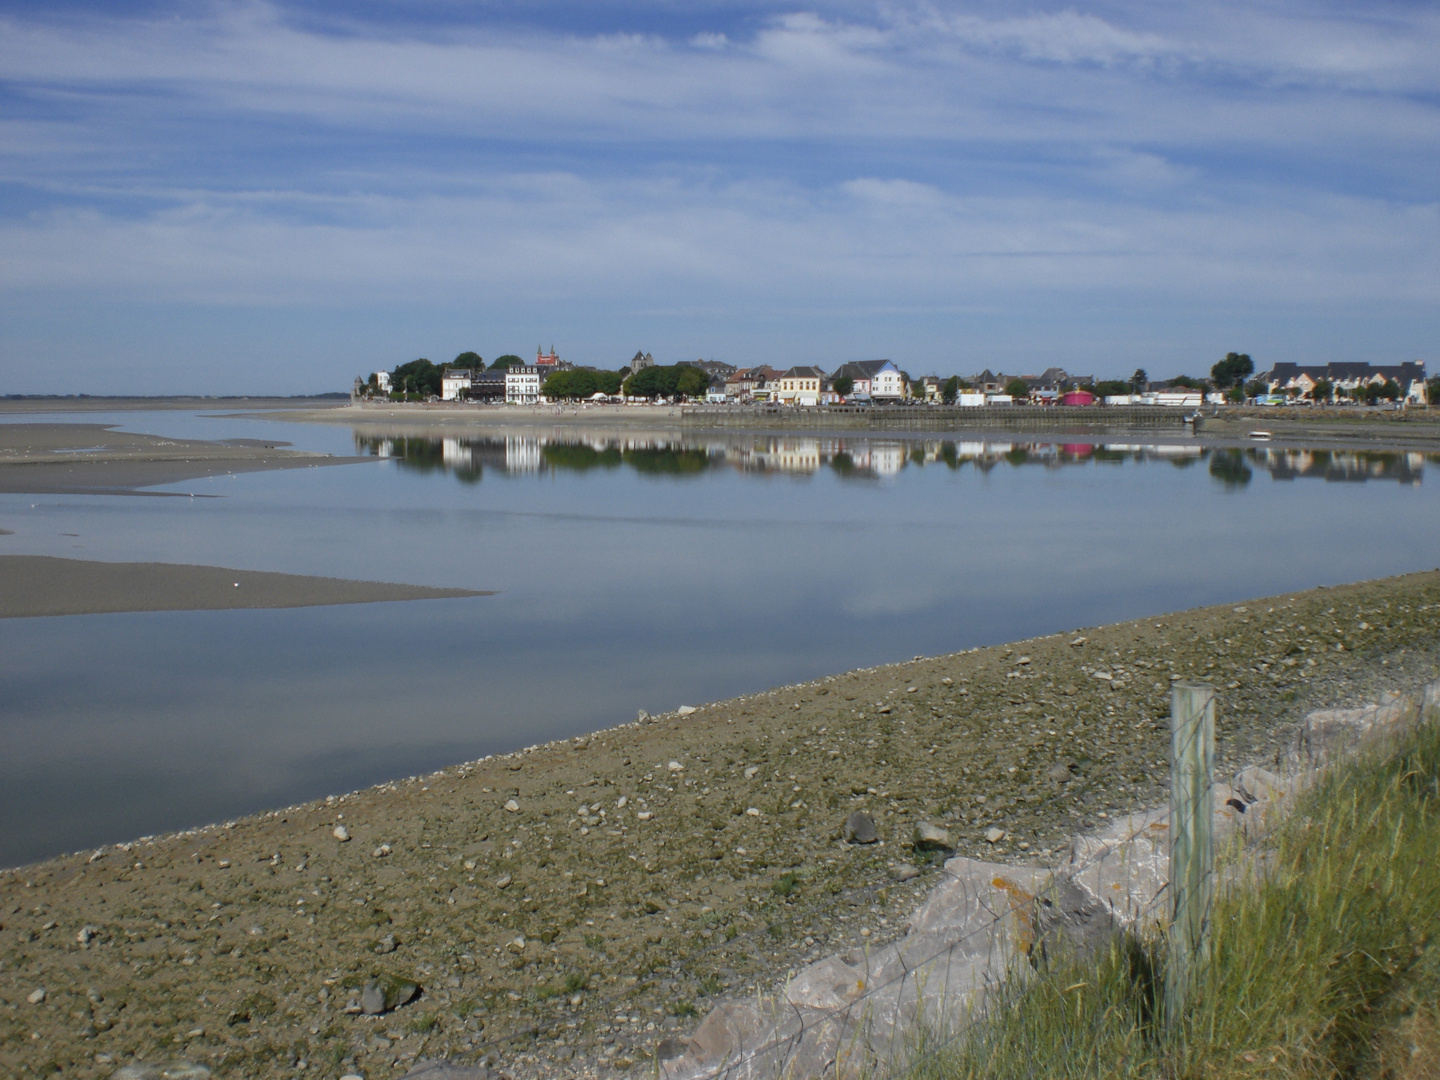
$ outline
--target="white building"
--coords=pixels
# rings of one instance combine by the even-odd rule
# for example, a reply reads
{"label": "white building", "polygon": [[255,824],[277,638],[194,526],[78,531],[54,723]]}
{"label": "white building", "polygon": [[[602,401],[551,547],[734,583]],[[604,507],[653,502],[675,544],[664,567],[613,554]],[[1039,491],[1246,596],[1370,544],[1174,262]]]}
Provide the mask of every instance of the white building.
{"label": "white building", "polygon": [[468,369],[446,369],[442,374],[441,387],[441,401],[455,401],[464,399],[472,381],[472,372]]}
{"label": "white building", "polygon": [[391,383],[390,372],[378,371],[373,374],[378,390],[384,393],[390,393],[392,388]]}
{"label": "white building", "polygon": [[507,404],[537,404],[540,400],[540,389],[542,378],[549,372],[536,365],[516,365],[507,369],[505,379],[505,399]]}

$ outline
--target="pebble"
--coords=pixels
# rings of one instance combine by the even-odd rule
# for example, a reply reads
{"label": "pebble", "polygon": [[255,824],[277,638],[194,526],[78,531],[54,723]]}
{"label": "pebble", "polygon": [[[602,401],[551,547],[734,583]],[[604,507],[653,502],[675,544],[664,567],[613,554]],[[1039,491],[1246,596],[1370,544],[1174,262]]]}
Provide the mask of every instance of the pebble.
{"label": "pebble", "polygon": [[347,829],[344,825],[336,825],[331,833],[337,841],[346,842],[350,841],[350,835]]}
{"label": "pebble", "polygon": [[372,851],[372,856],[376,858],[381,858],[388,857],[392,852],[390,845],[382,843]]}
{"label": "pebble", "polygon": [[653,812],[649,811],[639,811],[636,816],[639,821],[648,821],[653,819]]}
{"label": "pebble", "polygon": [[1005,835],[1004,830],[992,826],[985,831],[984,837],[987,842],[994,844],[1004,839]]}
{"label": "pebble", "polygon": [[759,767],[755,766],[750,766],[745,769],[743,775],[746,780],[753,779],[760,771]]}
{"label": "pebble", "polygon": [[650,722],[651,718],[650,714],[645,709],[639,709],[637,713],[637,722],[641,724]]}
{"label": "pebble", "polygon": [[1049,769],[1046,776],[1053,781],[1060,782],[1066,782],[1072,778],[1072,773],[1070,767],[1065,763],[1061,762],[1056,764]]}
{"label": "pebble", "polygon": [[165,1062],[161,1064],[136,1063],[122,1067],[112,1075],[111,1080],[206,1080],[213,1075],[206,1067],[184,1060]]}
{"label": "pebble", "polygon": [[909,881],[921,875],[919,869],[909,864],[901,864],[895,869],[894,874],[895,878],[901,882]]}
{"label": "pebble", "polygon": [[696,707],[685,705],[680,705],[676,711],[679,716],[689,716],[697,711]]}
{"label": "pebble", "polygon": [[41,1004],[46,998],[46,990],[42,987],[36,989],[29,994],[26,1000],[31,1004]]}
{"label": "pebble", "polygon": [[514,813],[520,811],[520,806],[517,800],[511,799],[504,804],[504,808],[507,812]]}
{"label": "pebble", "polygon": [[856,811],[848,816],[843,827],[843,837],[847,843],[858,844],[869,844],[878,841],[878,833],[874,820],[869,814],[862,811]]}
{"label": "pebble", "polygon": [[745,812],[747,816],[757,817],[761,816],[761,811],[755,807],[748,807]]}
{"label": "pebble", "polygon": [[668,763],[667,768],[670,772],[675,773],[683,771],[684,767],[679,761],[672,760]]}
{"label": "pebble", "polygon": [[502,890],[509,887],[512,883],[513,879],[511,875],[505,874],[495,881],[495,887]]}
{"label": "pebble", "polygon": [[420,985],[410,980],[391,975],[383,975],[366,984],[361,994],[361,1009],[365,1015],[379,1015],[404,1005],[416,997],[420,991]]}

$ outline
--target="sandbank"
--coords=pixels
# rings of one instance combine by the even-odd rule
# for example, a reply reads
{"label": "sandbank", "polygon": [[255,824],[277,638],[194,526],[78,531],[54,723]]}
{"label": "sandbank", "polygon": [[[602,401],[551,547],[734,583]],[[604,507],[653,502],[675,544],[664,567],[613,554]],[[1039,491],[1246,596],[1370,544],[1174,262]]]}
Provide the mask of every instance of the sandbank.
{"label": "sandbank", "polygon": [[123,612],[284,608],[494,595],[488,592],[233,569],[210,566],[143,562],[104,562],[29,555],[0,555],[0,618],[13,618]]}
{"label": "sandbank", "polygon": [[0,424],[0,493],[135,494],[145,488],[209,476],[256,471],[352,463],[370,460],[291,450],[286,442],[244,439],[217,442],[163,438],[159,436],[117,431],[106,425],[81,423],[16,422]]}
{"label": "sandbank", "polygon": [[[933,865],[907,883],[893,878],[917,819],[947,827],[959,853],[999,861],[1061,859],[1072,834],[1165,799],[1169,683],[1200,676],[1218,687],[1218,774],[1278,756],[1308,709],[1363,701],[1434,678],[1440,661],[1440,571],[1183,612],[841,674],[674,713],[226,823],[87,851],[0,874],[0,1071],[100,1078],[126,1062],[184,1056],[226,1077],[292,1076],[303,1058],[326,1075],[398,1076],[421,1058],[494,1062],[509,1076],[609,1077],[645,1069],[661,1038],[686,1036],[713,996],[772,986],[804,962],[899,935],[906,915],[937,880]],[[420,999],[385,1017],[346,1011],[364,982],[380,973],[403,974],[424,986]],[[838,835],[846,814],[863,808],[877,819],[882,845],[847,846]],[[984,839],[992,825],[1006,833],[998,845]]]}

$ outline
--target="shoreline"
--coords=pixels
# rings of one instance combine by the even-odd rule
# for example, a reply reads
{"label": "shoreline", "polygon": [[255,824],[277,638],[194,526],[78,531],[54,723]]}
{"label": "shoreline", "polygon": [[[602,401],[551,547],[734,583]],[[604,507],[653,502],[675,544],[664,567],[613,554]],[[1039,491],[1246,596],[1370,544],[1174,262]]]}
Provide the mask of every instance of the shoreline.
{"label": "shoreline", "polygon": [[[999,432],[1040,439],[1178,441],[1231,447],[1260,445],[1389,450],[1440,450],[1440,410],[1352,413],[1342,410],[1228,408],[1203,415],[1197,432],[1180,422],[1182,411],[1136,406],[1120,411],[1030,407],[971,409],[921,407],[882,409],[865,416],[833,416],[822,411],[804,409],[756,411],[742,408],[647,405],[506,406],[444,403],[364,405],[350,404],[319,410],[283,410],[266,417],[297,422],[348,424],[356,428],[385,428],[441,437],[484,429],[536,431],[573,430],[589,434],[609,428],[615,435],[647,431],[688,436],[784,436],[906,439],[975,437],[994,439]],[[1271,438],[1262,443],[1249,438],[1256,428],[1271,431]]]}
{"label": "shoreline", "polygon": [[[692,1031],[711,996],[769,985],[812,957],[892,937],[934,880],[933,867],[907,883],[893,879],[917,819],[948,827],[960,853],[998,861],[1055,858],[1074,831],[1161,801],[1170,677],[1205,677],[1220,689],[1218,772],[1271,759],[1307,709],[1367,699],[1433,675],[1440,661],[1440,570],[1165,615],[824,677],[523,750],[219,825],[72,854],[0,874],[0,1059],[13,1069],[58,1064],[68,1075],[101,1077],[128,1060],[186,1056],[228,1076],[273,1075],[301,1055],[329,1070],[395,1076],[424,1056],[497,1061],[512,1075],[608,1075],[652,1053],[659,1040]],[[372,1018],[345,1011],[359,985],[381,971],[418,980],[422,997],[394,1014]],[[875,815],[884,846],[846,845],[838,826],[856,808]],[[992,826],[1007,834],[997,845],[983,839]]]}

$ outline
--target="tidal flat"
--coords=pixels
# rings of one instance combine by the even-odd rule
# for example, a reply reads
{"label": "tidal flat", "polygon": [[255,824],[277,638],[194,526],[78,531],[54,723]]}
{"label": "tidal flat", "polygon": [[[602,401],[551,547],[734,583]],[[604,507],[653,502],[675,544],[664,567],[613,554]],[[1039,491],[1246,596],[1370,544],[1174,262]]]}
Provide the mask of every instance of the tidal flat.
{"label": "tidal flat", "polygon": [[[1308,709],[1364,701],[1435,676],[1440,667],[1440,570],[1165,615],[846,673],[740,697],[197,830],[99,848],[0,873],[0,1062],[11,1075],[108,1076],[120,1063],[185,1056],[228,1078],[355,1071],[375,1080],[428,1057],[491,1062],[510,1075],[602,1075],[642,1067],[661,1040],[690,1032],[715,998],[773,986],[803,962],[896,935],[937,874],[908,844],[916,821],[946,826],[961,854],[1016,861],[1059,860],[1073,833],[1165,799],[1169,684],[1176,678],[1208,679],[1219,689],[1218,772],[1275,760]],[[394,1012],[372,1018],[357,1010],[362,985],[382,973],[418,981],[421,996]],[[881,843],[846,845],[840,825],[856,809],[876,818]],[[894,871],[908,861],[923,873],[901,884]]]}

